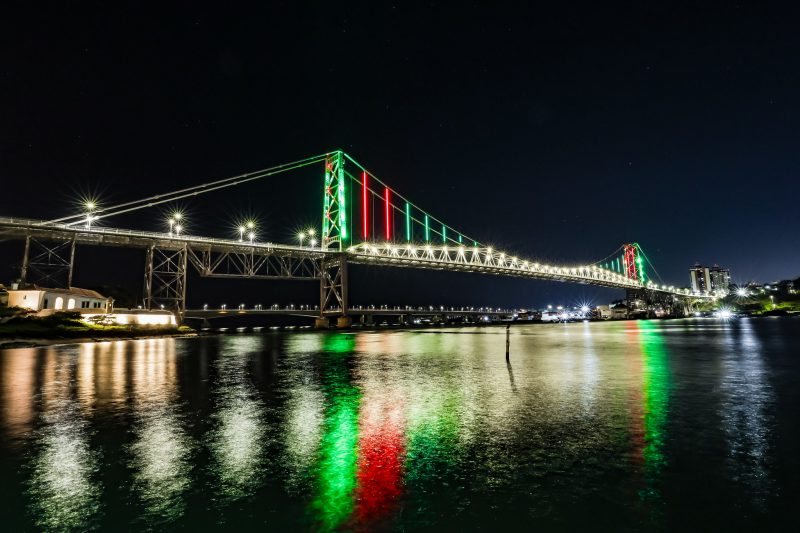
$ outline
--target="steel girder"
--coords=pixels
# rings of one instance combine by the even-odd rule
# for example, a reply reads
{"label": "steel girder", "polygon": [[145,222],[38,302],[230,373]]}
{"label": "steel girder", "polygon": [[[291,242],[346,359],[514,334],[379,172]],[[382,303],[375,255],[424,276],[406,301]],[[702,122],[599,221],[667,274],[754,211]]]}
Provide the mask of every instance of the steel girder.
{"label": "steel girder", "polygon": [[252,249],[248,251],[220,252],[204,249],[198,250],[190,246],[188,250],[188,260],[201,276],[206,277],[235,278],[249,278],[298,280],[321,279],[323,275],[321,271],[320,261],[314,258],[275,253],[264,253],[260,250]]}
{"label": "steel girder", "polygon": [[177,250],[158,248],[152,245],[147,251],[145,270],[144,291],[144,302],[147,309],[162,307],[176,312],[182,321],[186,300],[186,281],[188,250],[187,246]]}
{"label": "steel girder", "polygon": [[57,241],[51,244],[27,235],[25,245],[22,263],[20,271],[20,279],[23,284],[28,283],[57,288],[69,288],[72,284],[72,280],[76,247],[76,239]]}
{"label": "steel girder", "polygon": [[338,254],[322,261],[321,266],[323,275],[320,281],[320,303],[319,307],[320,317],[325,316],[326,312],[335,311],[340,311],[341,316],[347,316],[348,308],[348,290],[347,259],[346,254]]}

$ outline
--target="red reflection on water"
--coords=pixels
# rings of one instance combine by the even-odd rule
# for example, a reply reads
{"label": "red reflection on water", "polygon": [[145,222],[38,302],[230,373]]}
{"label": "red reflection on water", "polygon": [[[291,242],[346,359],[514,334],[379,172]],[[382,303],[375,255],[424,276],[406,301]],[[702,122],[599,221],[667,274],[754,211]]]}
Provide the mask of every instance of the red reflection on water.
{"label": "red reflection on water", "polygon": [[402,401],[398,401],[390,394],[384,394],[375,402],[364,402],[359,422],[359,438],[356,507],[353,519],[361,527],[366,527],[390,516],[396,508],[402,489],[404,446],[404,431]]}
{"label": "red reflection on water", "polygon": [[628,362],[631,382],[630,387],[630,415],[631,419],[630,436],[633,449],[631,459],[633,463],[640,465],[644,463],[643,452],[646,444],[645,437],[643,398],[641,385],[642,367],[640,343],[640,330],[637,321],[627,321],[625,325],[625,356]]}

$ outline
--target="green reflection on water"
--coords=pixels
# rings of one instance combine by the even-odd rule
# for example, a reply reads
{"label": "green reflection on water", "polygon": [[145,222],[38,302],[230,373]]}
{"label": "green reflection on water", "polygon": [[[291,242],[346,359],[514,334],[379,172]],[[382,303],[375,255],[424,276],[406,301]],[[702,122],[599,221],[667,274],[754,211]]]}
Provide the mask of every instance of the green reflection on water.
{"label": "green reflection on water", "polygon": [[657,487],[667,462],[664,450],[666,438],[666,427],[669,411],[669,398],[671,386],[671,377],[667,352],[662,335],[655,324],[649,321],[639,322],[642,367],[643,397],[643,418],[645,446],[643,450],[645,482],[647,486],[639,493],[642,498],[648,500],[660,499],[660,492]]}
{"label": "green reflection on water", "polygon": [[458,397],[452,392],[430,392],[422,396],[423,400],[412,407],[407,427],[406,479],[410,482],[426,480],[434,476],[436,472],[456,463],[455,450],[459,441]]}
{"label": "green reflection on water", "polygon": [[357,484],[358,414],[361,395],[360,390],[352,385],[347,360],[355,345],[355,339],[352,335],[333,334],[326,337],[323,344],[325,354],[322,389],[327,405],[320,446],[316,488],[316,493],[311,506],[322,530],[332,530],[345,523],[351,515],[354,507],[353,494]]}

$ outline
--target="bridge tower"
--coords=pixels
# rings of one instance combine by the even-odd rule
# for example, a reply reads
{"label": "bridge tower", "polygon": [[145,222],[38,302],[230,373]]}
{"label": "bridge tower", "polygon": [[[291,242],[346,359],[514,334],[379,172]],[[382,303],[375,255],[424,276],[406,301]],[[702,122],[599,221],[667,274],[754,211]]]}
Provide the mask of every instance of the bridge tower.
{"label": "bridge tower", "polygon": [[322,249],[331,253],[321,261],[322,276],[320,282],[320,315],[317,321],[317,327],[328,327],[328,319],[326,313],[338,306],[339,316],[337,320],[337,327],[349,327],[352,322],[348,314],[348,294],[346,248],[349,237],[346,200],[347,196],[344,166],[345,160],[342,151],[335,151],[325,158],[325,168],[321,244]]}
{"label": "bridge tower", "polygon": [[638,252],[638,246],[635,244],[625,244],[623,247],[623,262],[624,272],[627,278],[634,280],[639,280],[639,275],[638,268],[641,262]]}
{"label": "bridge tower", "polygon": [[342,151],[335,151],[325,158],[325,171],[324,192],[322,226],[321,245],[324,250],[344,251],[348,239],[346,193],[346,183],[344,171],[344,159]]}

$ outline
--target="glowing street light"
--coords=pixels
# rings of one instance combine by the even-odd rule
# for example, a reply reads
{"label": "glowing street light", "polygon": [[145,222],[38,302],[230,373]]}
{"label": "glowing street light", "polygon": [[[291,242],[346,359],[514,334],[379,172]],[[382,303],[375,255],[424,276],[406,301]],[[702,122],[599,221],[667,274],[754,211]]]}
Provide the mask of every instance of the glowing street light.
{"label": "glowing street light", "polygon": [[183,216],[182,212],[178,211],[171,214],[168,220],[169,228],[169,233],[171,237],[174,232],[180,233],[183,228],[180,222],[183,220]]}
{"label": "glowing street light", "polygon": [[746,297],[748,296],[748,292],[746,288],[738,288],[736,291],[737,296],[742,297]]}
{"label": "glowing street light", "polygon": [[83,206],[86,212],[86,226],[85,224],[86,229],[91,229],[91,225],[92,221],[98,218],[92,214],[97,208],[97,203],[92,200],[88,200],[84,202]]}
{"label": "glowing street light", "polygon": [[312,228],[299,232],[298,237],[299,243],[302,248],[304,240],[308,237],[311,241],[309,243],[311,247],[315,246],[317,242],[315,238],[316,234],[316,230]]}
{"label": "glowing street light", "polygon": [[245,232],[247,229],[244,225],[240,225],[238,228],[239,236],[239,242],[243,242]]}

